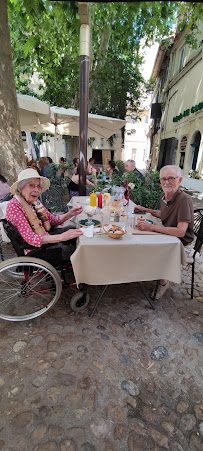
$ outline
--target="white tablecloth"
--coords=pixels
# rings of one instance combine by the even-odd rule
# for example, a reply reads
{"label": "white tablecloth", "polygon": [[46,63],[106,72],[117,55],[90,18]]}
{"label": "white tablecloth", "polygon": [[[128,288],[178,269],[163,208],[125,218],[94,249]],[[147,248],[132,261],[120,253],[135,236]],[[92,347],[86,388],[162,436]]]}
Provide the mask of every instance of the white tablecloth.
{"label": "white tablecloth", "polygon": [[[107,234],[94,235],[93,238],[79,237],[77,249],[71,257],[72,266],[77,284],[81,283],[85,283],[89,285],[102,285],[126,283],[141,281],[164,279],[178,283],[181,283],[181,264],[185,264],[185,255],[184,248],[181,242],[178,238],[158,233],[148,234],[138,231],[138,234],[134,235],[128,231],[121,239],[111,239]],[[73,205],[80,200],[82,204],[88,197],[75,197],[73,200]],[[129,211],[133,210],[134,204],[130,200]]]}
{"label": "white tablecloth", "polygon": [[89,285],[103,285],[124,283],[151,280],[156,280],[161,278],[180,283],[181,281],[181,262],[185,264],[184,255],[184,249],[179,239],[175,237],[160,234],[154,235],[134,235],[127,233],[123,237],[117,240],[110,238],[107,234],[97,235],[90,239],[83,236],[80,237],[77,249],[71,257],[72,266],[77,284],[81,283],[85,283]]}

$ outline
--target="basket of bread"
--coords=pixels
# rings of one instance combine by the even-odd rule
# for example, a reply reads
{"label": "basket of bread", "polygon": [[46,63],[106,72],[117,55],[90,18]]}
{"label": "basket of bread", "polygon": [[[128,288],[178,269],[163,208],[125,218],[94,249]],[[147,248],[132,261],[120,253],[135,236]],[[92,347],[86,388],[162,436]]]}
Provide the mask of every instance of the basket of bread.
{"label": "basket of bread", "polygon": [[123,228],[114,224],[104,224],[103,227],[104,232],[109,236],[112,238],[117,239],[121,238],[126,232],[127,231]]}

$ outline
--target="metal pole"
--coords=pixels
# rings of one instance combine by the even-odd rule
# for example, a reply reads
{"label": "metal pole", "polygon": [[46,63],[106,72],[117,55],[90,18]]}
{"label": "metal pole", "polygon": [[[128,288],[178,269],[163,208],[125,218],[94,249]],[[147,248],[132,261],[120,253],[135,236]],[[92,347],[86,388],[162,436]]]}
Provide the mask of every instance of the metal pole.
{"label": "metal pole", "polygon": [[90,36],[89,25],[83,23],[80,28],[80,107],[79,138],[79,195],[86,195],[86,177],[87,165],[86,167],[87,159],[87,150],[88,128],[88,105],[89,83],[89,64],[90,66],[89,50]]}

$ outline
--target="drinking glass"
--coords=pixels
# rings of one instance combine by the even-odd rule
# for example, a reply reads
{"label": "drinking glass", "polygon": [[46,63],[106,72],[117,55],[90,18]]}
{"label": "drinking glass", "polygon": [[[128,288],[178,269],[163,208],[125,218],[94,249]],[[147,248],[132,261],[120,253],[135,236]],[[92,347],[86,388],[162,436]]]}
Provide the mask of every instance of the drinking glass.
{"label": "drinking glass", "polygon": [[128,230],[131,234],[135,229],[136,223],[137,222],[136,219],[134,215],[128,215]]}

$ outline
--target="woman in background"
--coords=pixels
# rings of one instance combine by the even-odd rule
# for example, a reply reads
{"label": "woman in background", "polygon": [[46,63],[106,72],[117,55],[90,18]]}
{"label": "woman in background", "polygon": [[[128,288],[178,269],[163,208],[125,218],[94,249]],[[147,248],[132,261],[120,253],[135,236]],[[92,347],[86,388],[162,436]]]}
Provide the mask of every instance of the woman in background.
{"label": "woman in background", "polygon": [[10,192],[10,188],[8,184],[7,183],[7,179],[6,181],[5,177],[0,174],[0,201],[2,201],[6,195]]}

